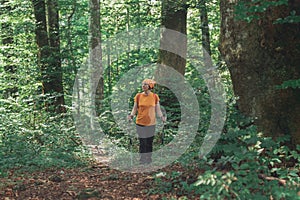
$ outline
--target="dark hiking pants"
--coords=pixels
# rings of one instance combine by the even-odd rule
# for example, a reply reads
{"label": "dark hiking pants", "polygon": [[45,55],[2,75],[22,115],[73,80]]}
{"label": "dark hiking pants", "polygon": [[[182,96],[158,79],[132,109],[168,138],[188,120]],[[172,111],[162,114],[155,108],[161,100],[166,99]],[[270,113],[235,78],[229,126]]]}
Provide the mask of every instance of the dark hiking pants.
{"label": "dark hiking pants", "polygon": [[152,158],[153,144],[155,129],[155,125],[149,126],[145,126],[137,125],[137,133],[139,138],[139,142],[140,162],[141,164],[150,163],[152,162]]}

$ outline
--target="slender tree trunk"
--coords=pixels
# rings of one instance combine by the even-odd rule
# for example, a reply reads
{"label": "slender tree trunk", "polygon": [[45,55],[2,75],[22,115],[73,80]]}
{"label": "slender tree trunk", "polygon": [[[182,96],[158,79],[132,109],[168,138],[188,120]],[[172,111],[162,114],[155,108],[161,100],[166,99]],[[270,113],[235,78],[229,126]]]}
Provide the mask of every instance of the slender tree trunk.
{"label": "slender tree trunk", "polygon": [[200,0],[199,5],[200,3],[200,17],[201,23],[202,41],[202,46],[205,51],[210,55],[211,55],[210,37],[210,34],[208,24],[208,16],[207,11],[206,0]]}
{"label": "slender tree trunk", "polygon": [[212,68],[213,67],[213,63],[211,57],[211,49],[210,38],[210,34],[208,24],[208,16],[207,11],[206,0],[200,0],[199,5],[200,3],[200,15],[201,25],[202,41],[203,57],[206,67]]}
{"label": "slender tree trunk", "polygon": [[221,27],[221,37],[220,50],[223,57],[228,64],[232,79],[235,95],[238,96],[238,108],[245,114],[254,118],[259,130],[275,138],[280,135],[289,134],[292,136],[292,142],[295,144],[300,144],[300,89],[286,89],[282,90],[276,89],[276,85],[279,85],[288,80],[300,78],[300,48],[300,23],[288,24],[274,24],[274,21],[279,18],[283,18],[289,15],[292,10],[297,11],[296,15],[300,15],[300,4],[295,1],[289,1],[289,6],[280,6],[269,8],[264,12],[258,20],[254,20],[250,23],[235,20],[234,11],[237,1],[221,0],[221,14],[222,18]]}
{"label": "slender tree trunk", "polygon": [[58,8],[56,2],[51,0],[47,1],[47,6],[44,0],[32,0],[36,22],[36,40],[38,48],[38,63],[40,67],[42,76],[43,94],[48,95],[48,99],[46,99],[46,107],[48,111],[54,111],[58,113],[65,112],[64,103],[64,99],[62,81],[62,71],[61,66],[60,47],[58,13]]}
{"label": "slender tree trunk", "polygon": [[127,58],[127,66],[131,65],[130,64],[130,52],[131,50],[130,45],[131,41],[129,40],[131,40],[129,30],[130,32],[130,11],[128,7],[126,9],[126,23],[127,39],[127,52],[126,50]]}
{"label": "slender tree trunk", "polygon": [[108,73],[107,71],[108,75],[107,74],[108,78],[108,89],[110,95],[112,92],[112,70],[111,63],[112,65],[111,60],[111,43],[109,40],[107,43],[107,59]]}
{"label": "slender tree trunk", "polygon": [[103,98],[103,83],[104,85],[103,79],[102,56],[101,42],[101,38],[100,29],[101,31],[100,22],[100,4],[99,0],[90,0],[89,4],[90,8],[89,32],[89,68],[91,71],[91,85],[92,91],[96,90],[95,94],[92,94],[92,102],[95,97],[95,101],[96,111],[98,112],[101,107],[101,101]]}
{"label": "slender tree trunk", "polygon": [[138,53],[140,53],[141,45],[142,41],[141,40],[141,26],[142,28],[141,21],[141,8],[140,1],[138,1],[138,14],[137,19],[138,17],[137,21],[139,29],[138,30],[138,45],[137,50],[138,48]]}
{"label": "slender tree trunk", "polygon": [[[181,56],[165,50],[163,50],[165,46],[170,47],[176,52],[181,52],[179,53],[186,56],[187,48],[187,37],[171,38],[167,31],[163,30],[161,36],[161,42],[160,40],[161,50],[160,48],[158,63],[162,66],[166,66],[171,67],[175,69],[184,76],[186,63],[186,58],[181,57]],[[186,0],[180,2],[173,0],[162,0],[162,18],[161,23],[162,27],[176,31],[186,35],[187,31],[187,7]],[[160,73],[159,69],[157,73]]]}

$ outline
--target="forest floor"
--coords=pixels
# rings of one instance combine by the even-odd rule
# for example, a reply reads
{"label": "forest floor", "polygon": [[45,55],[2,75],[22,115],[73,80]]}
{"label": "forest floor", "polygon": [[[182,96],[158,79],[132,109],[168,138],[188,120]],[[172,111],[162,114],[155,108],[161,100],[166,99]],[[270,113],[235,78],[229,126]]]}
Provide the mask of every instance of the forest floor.
{"label": "forest floor", "polygon": [[[169,198],[173,197],[178,198],[175,194],[149,194],[149,189],[153,188],[154,180],[153,173],[127,173],[111,169],[107,166],[100,163],[87,168],[75,169],[49,169],[44,171],[27,173],[16,175],[12,174],[7,178],[0,179],[0,199],[9,200],[17,199],[24,200],[36,200],[45,199],[49,200],[72,199],[87,199],[91,200],[95,199],[108,200],[126,199],[130,200],[161,199],[165,197]],[[180,166],[172,166],[169,170],[181,171]]]}
{"label": "forest floor", "polygon": [[[15,174],[12,170],[9,176],[4,178],[0,178],[0,199],[7,200],[12,200],[16,199],[25,200],[38,200],[45,199],[50,200],[87,199],[91,200],[98,199],[104,200],[117,199],[132,200],[161,199],[165,196],[168,200],[172,197],[179,198],[175,193],[161,194],[153,192],[149,192],[155,184],[155,175],[161,171],[142,173],[136,173],[124,172],[112,169],[108,166],[104,158],[102,162],[96,162],[87,167],[70,169],[49,169],[41,171],[21,173]],[[179,164],[175,164],[162,169],[164,172],[177,171],[185,171]]]}
{"label": "forest floor", "polygon": [[[102,162],[95,162],[85,167],[69,169],[63,168],[49,169],[32,172],[17,173],[11,170],[8,177],[0,178],[0,200],[100,200],[149,200],[174,199],[183,200],[188,198],[192,200],[197,199],[191,194],[183,195],[177,195],[181,193],[176,187],[166,192],[162,192],[161,188],[157,187],[156,178],[162,171],[166,174],[172,174],[172,172],[178,172],[183,174],[184,179],[188,182],[195,182],[195,177],[205,172],[203,170],[195,171],[189,171],[177,163],[153,172],[141,173],[133,173],[116,170],[109,167],[105,160]],[[171,176],[163,179],[172,184]],[[297,195],[300,196],[300,190]],[[170,188],[170,185],[165,186]]]}

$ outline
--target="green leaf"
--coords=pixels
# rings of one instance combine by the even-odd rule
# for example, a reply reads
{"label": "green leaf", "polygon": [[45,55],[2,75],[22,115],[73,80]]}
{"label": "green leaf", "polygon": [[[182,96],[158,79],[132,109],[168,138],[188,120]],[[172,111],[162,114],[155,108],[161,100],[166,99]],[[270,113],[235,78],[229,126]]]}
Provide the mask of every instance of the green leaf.
{"label": "green leaf", "polygon": [[300,88],[300,79],[295,79],[297,80],[291,80],[285,81],[280,85],[275,87],[278,89],[284,89],[291,88],[295,89],[296,88]]}

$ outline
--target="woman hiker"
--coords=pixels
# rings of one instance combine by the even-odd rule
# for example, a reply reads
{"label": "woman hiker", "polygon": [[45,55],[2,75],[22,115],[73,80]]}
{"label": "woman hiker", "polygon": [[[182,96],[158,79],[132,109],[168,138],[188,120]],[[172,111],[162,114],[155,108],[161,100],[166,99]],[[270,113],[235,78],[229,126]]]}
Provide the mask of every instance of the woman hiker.
{"label": "woman hiker", "polygon": [[136,123],[136,128],[139,140],[140,164],[150,164],[152,161],[153,140],[154,138],[156,122],[156,113],[160,117],[163,122],[165,122],[166,118],[163,114],[160,107],[158,95],[151,92],[156,82],[150,79],[145,79],[142,83],[142,87],[143,93],[137,93],[134,98],[134,103],[133,108],[131,112],[128,116],[128,120],[132,120],[137,112]]}

